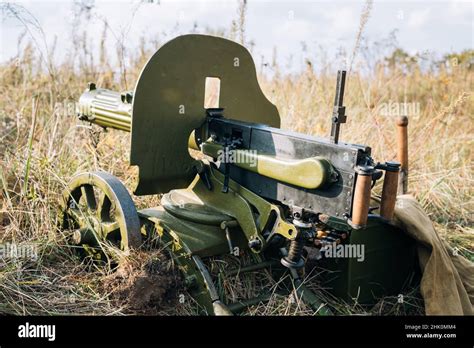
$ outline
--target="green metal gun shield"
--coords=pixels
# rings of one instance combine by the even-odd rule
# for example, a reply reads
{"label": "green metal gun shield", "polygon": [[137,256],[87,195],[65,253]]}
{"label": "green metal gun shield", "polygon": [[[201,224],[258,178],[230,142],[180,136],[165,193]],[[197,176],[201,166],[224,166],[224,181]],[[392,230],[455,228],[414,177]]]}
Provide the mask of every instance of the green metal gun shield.
{"label": "green metal gun shield", "polygon": [[226,117],[231,119],[266,124],[275,127],[280,127],[280,117],[277,109],[264,95],[257,81],[255,65],[249,52],[243,46],[226,39],[203,35],[185,35],[168,42],[153,55],[142,71],[136,86],[133,99],[132,124],[131,165],[139,165],[139,180],[135,194],[140,195],[163,193],[173,189],[185,187],[191,182],[195,174],[193,160],[188,151],[188,139],[192,131],[202,125],[206,117],[204,106],[206,77],[220,78],[220,91],[219,106],[224,108]]}

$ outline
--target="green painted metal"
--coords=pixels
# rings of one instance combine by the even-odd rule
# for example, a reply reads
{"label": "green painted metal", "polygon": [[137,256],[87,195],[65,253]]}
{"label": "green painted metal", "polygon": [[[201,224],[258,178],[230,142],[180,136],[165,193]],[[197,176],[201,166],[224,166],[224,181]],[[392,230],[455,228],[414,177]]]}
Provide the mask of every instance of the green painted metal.
{"label": "green painted metal", "polygon": [[[138,212],[140,217],[148,235],[158,234],[162,245],[169,250],[179,270],[185,277],[184,281],[187,288],[192,294],[201,311],[205,314],[214,314],[213,303],[214,299],[205,279],[205,275],[199,270],[193,257],[193,252],[180,236],[174,228],[181,228],[179,232],[184,232],[183,226],[175,225],[176,219],[165,211],[161,206],[156,208],[149,208]],[[196,230],[185,230],[192,232]]]}
{"label": "green painted metal", "polygon": [[80,119],[86,121],[102,126],[121,130],[129,132],[131,127],[131,114],[132,106],[122,93],[117,92],[101,88],[97,88],[95,84],[90,83],[88,87],[80,97],[77,109]]}
{"label": "green painted metal", "polygon": [[[122,249],[137,245],[139,230],[148,235],[158,234],[163,245],[170,251],[185,279],[186,284],[204,313],[225,315],[230,313],[229,308],[237,310],[268,299],[267,295],[227,305],[222,302],[205,264],[207,258],[220,256],[231,252],[234,245],[246,253],[252,252],[252,262],[237,270],[229,270],[228,274],[271,268],[273,275],[280,280],[285,272],[280,263],[281,257],[288,256],[288,244],[299,236],[313,233],[305,242],[308,247],[321,224],[328,234],[346,233],[342,244],[364,246],[364,263],[354,258],[328,258],[321,264],[330,271],[325,283],[336,296],[348,299],[357,297],[358,303],[371,303],[378,295],[397,294],[415,270],[415,243],[396,227],[378,216],[370,216],[366,228],[354,231],[348,223],[353,198],[354,166],[371,163],[370,148],[363,146],[348,147],[347,143],[328,146],[326,142],[260,125],[280,127],[279,111],[263,94],[258,84],[254,63],[248,51],[240,45],[225,39],[202,35],[184,35],[168,42],[153,55],[143,69],[133,92],[119,93],[102,89],[90,84],[79,100],[80,119],[103,126],[131,132],[131,164],[139,166],[138,184],[135,193],[140,195],[164,193],[160,207],[144,209],[137,213],[125,188],[109,180],[97,180],[97,186],[110,195],[122,214],[112,227],[119,231]],[[65,206],[76,220],[76,238],[90,244],[107,235],[111,223],[100,218],[91,201],[89,173],[72,180],[66,199],[77,198],[82,194],[90,201],[87,217]],[[300,272],[288,265],[297,294],[320,315],[331,314],[321,297],[301,282]],[[206,160],[196,160],[189,155],[188,146],[216,159],[223,154],[224,146],[234,152],[233,173]],[[226,110],[204,108],[205,84],[207,76],[221,79],[219,106]],[[268,144],[279,145],[277,155]],[[333,209],[334,204],[343,205],[344,211]],[[223,189],[228,178],[228,191]],[[249,126],[237,121],[252,122]]]}
{"label": "green painted metal", "polygon": [[128,254],[130,247],[138,248],[142,242],[140,223],[135,206],[125,186],[114,176],[105,172],[87,172],[78,174],[73,177],[64,191],[62,208],[63,214],[63,229],[74,230],[73,241],[77,244],[82,246],[86,252],[95,258],[101,259],[106,258],[104,245],[114,246]]}
{"label": "green painted metal", "polygon": [[246,300],[236,302],[229,305],[228,307],[233,313],[237,313],[241,312],[247,308],[251,306],[257,305],[261,303],[265,303],[269,301],[272,297],[272,294],[265,294],[254,298],[253,298]]}
{"label": "green painted metal", "polygon": [[241,267],[237,269],[232,269],[226,272],[227,276],[234,276],[243,273],[255,271],[273,266],[279,266],[281,265],[280,260],[271,259],[259,263],[255,263],[247,266]]}
{"label": "green painted metal", "polygon": [[173,190],[163,196],[161,200],[161,204],[166,211],[178,218],[207,225],[219,226],[224,222],[235,221],[232,217],[217,210],[205,204],[194,191],[187,189],[182,189],[178,190]]}
{"label": "green painted metal", "polygon": [[324,316],[328,316],[333,315],[333,312],[329,309],[327,304],[319,296],[306,286],[303,282],[299,281],[295,281],[296,289],[298,296],[311,308],[319,315]]}
{"label": "green painted metal", "polygon": [[188,152],[188,139],[192,131],[204,123],[206,116],[204,107],[205,81],[207,77],[218,77],[221,81],[220,99],[219,104],[232,119],[245,121],[260,122],[279,128],[280,122],[279,114],[275,106],[267,100],[260,88],[257,80],[255,66],[250,54],[243,46],[226,39],[203,35],[184,35],[170,41],[160,48],[149,60],[142,71],[134,91],[130,164],[139,166],[139,181],[135,193],[141,195],[167,192],[172,189],[185,188],[195,176],[194,161]]}
{"label": "green painted metal", "polygon": [[364,262],[359,262],[356,257],[348,258],[328,258],[322,267],[330,271],[325,276],[325,284],[335,296],[348,300],[357,299],[357,303],[366,304],[374,303],[376,299],[386,295],[398,295],[403,288],[408,285],[416,270],[416,246],[414,240],[409,237],[400,229],[378,216],[371,215],[365,229],[351,231],[349,239],[347,243],[353,246],[364,246]]}
{"label": "green painted metal", "polygon": [[[221,255],[230,252],[224,231],[218,226],[209,225],[185,220],[177,217],[167,212],[161,205],[160,207],[144,209],[139,213],[147,217],[155,223],[159,223],[175,233],[186,246],[190,253],[203,257]],[[246,241],[241,233],[233,233],[231,237],[233,245],[238,246],[242,248],[246,248]]]}
{"label": "green painted metal", "polygon": [[[330,162],[323,157],[313,157],[300,160],[293,160],[283,159],[273,156],[262,154],[258,154],[256,151],[235,149],[232,152],[233,159],[231,163],[239,167],[285,183],[308,189],[316,189],[328,184],[331,180],[332,175],[335,171]],[[203,153],[217,159],[223,155],[224,148],[222,145],[210,142],[204,142],[201,147]]]}
{"label": "green painted metal", "polygon": [[[212,183],[212,190],[210,190],[198,175],[188,189],[192,190],[200,199],[203,203],[212,208],[234,218],[238,222],[248,241],[253,241],[258,240],[261,246],[251,249],[257,253],[265,250],[266,241],[262,234],[265,228],[272,227],[271,233],[280,235],[290,240],[296,238],[296,228],[282,217],[279,208],[275,205],[271,204],[249,190],[239,185],[233,180],[229,180],[229,193],[223,193],[222,190],[224,178],[223,174],[209,166],[209,178]],[[258,211],[258,221],[254,215],[254,210]],[[274,219],[272,226],[267,226],[268,222]]]}

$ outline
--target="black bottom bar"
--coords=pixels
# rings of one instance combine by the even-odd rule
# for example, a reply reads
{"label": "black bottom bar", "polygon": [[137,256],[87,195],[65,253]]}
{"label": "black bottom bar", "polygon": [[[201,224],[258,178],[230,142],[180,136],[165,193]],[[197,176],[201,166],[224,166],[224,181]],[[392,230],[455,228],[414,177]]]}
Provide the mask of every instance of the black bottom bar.
{"label": "black bottom bar", "polygon": [[[136,346],[148,343],[165,344],[207,345],[231,343],[236,344],[258,344],[273,343],[288,344],[292,347],[301,342],[308,342],[315,346],[319,343],[332,344],[392,344],[435,345],[442,344],[451,346],[463,344],[472,347],[473,340],[473,317],[376,317],[360,316],[338,317],[131,317],[86,317],[82,316],[66,317],[10,317],[0,317],[0,344],[2,348],[11,345],[56,345],[60,344],[87,345],[128,344]],[[34,336],[40,333],[47,337],[38,338],[18,336]],[[42,325],[54,325],[54,341],[51,333],[53,328]]]}

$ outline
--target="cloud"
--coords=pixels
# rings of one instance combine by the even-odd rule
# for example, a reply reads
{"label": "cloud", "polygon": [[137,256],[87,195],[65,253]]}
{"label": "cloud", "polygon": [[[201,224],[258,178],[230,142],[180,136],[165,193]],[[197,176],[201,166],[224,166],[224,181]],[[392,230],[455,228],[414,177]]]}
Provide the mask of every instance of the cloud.
{"label": "cloud", "polygon": [[429,8],[424,8],[426,9],[412,11],[409,15],[408,18],[407,24],[412,30],[420,29],[427,26],[426,25],[430,20],[431,9]]}
{"label": "cloud", "polygon": [[354,35],[356,33],[359,22],[360,10],[356,4],[351,5],[353,6],[342,6],[330,7],[322,10],[323,16],[327,22],[326,24],[329,32],[336,36]]}
{"label": "cloud", "polygon": [[[257,61],[263,53],[266,61],[270,60],[273,53],[273,47],[277,47],[279,59],[285,61],[292,55],[295,61],[303,62],[304,55],[311,55],[314,59],[320,46],[331,56],[338,48],[352,49],[357,32],[363,3],[352,1],[259,1],[253,0],[248,2],[246,21],[246,38],[255,42],[254,53]],[[387,37],[390,32],[399,28],[398,42],[405,51],[428,50],[444,53],[448,50],[460,50],[472,47],[473,4],[469,1],[463,2],[454,1],[396,2],[392,1],[380,2],[376,1],[364,33],[369,40],[379,40]],[[229,30],[232,20],[237,18],[237,2],[208,0],[196,1],[161,0],[159,5],[155,3],[143,3],[136,14],[127,37],[127,49],[132,52],[143,35],[148,44],[158,38],[162,42],[192,30],[194,23],[198,23],[198,30],[203,32],[205,28]],[[73,45],[70,38],[71,28],[70,13],[73,2],[37,0],[22,3],[40,22],[51,46],[55,35],[58,39],[56,50],[58,57]],[[137,1],[97,1],[94,11],[107,20],[111,28],[117,33],[130,22],[132,10]],[[1,23],[1,62],[17,55],[17,37],[23,31],[20,24],[11,19]],[[89,38],[98,43],[103,24],[100,19],[88,24]],[[109,53],[115,52],[113,37],[109,34]],[[301,42],[305,42],[308,49],[307,53],[301,53]],[[397,18],[400,10],[404,15],[403,19]]]}

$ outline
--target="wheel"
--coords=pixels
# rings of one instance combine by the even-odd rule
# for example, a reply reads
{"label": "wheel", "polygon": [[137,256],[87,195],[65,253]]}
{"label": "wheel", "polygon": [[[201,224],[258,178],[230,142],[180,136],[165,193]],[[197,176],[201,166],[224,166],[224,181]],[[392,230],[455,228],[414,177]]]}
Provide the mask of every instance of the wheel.
{"label": "wheel", "polygon": [[131,248],[138,248],[141,244],[140,221],[133,201],[124,185],[114,176],[105,172],[85,172],[73,177],[64,193],[63,220],[63,229],[72,231],[72,240],[74,244],[81,246],[82,253],[95,259],[109,259],[112,250],[118,249],[127,254]]}

